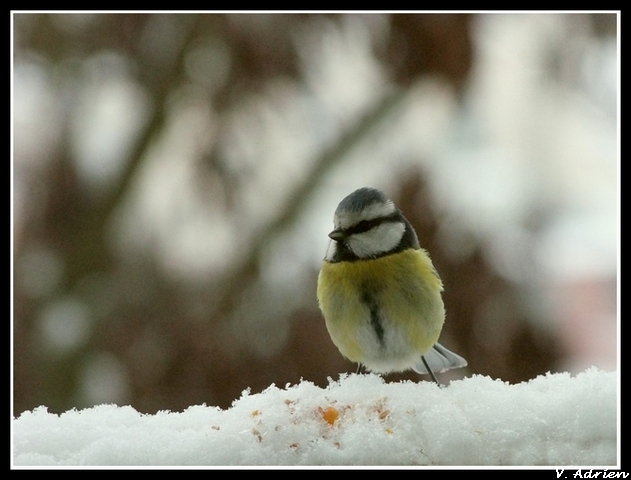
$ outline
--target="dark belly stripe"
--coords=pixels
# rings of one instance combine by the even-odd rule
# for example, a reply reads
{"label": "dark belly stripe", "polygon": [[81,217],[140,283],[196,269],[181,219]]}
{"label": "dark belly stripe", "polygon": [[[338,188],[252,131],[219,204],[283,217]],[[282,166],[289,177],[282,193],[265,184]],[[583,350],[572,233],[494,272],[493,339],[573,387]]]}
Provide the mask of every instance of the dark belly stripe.
{"label": "dark belly stripe", "polygon": [[385,344],[384,343],[384,330],[379,314],[379,310],[373,296],[368,292],[364,292],[362,297],[362,301],[366,304],[369,309],[370,313],[370,322],[373,329],[381,345]]}

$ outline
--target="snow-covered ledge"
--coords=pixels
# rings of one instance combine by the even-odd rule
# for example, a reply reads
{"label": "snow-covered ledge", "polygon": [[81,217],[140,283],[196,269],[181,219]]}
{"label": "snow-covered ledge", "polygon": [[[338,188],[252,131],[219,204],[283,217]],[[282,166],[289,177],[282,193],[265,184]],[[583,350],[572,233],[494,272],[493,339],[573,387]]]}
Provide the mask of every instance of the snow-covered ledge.
{"label": "snow-covered ledge", "polygon": [[575,376],[565,373],[543,375],[528,382],[512,385],[480,375],[454,381],[445,389],[428,382],[385,383],[378,375],[348,375],[322,389],[306,381],[280,388],[271,386],[261,393],[253,394],[247,391],[226,410],[204,405],[190,407],[182,412],[163,411],[153,415],[142,414],[128,406],[103,405],[81,410],[72,410],[59,415],[48,413],[45,407],[22,413],[13,423],[13,466],[259,466],[263,465],[316,466],[330,465],[445,466],[526,466],[611,467],[618,463],[617,432],[617,373],[592,368]]}

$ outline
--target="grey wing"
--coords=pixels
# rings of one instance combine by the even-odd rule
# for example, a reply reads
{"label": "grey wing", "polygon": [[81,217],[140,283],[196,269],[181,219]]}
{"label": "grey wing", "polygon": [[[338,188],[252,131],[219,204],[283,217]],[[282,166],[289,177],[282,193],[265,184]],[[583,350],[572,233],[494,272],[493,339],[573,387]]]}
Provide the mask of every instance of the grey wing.
{"label": "grey wing", "polygon": [[[455,368],[460,368],[467,365],[467,361],[462,357],[447,349],[438,343],[436,343],[424,356],[425,360],[433,372],[443,372]],[[421,374],[428,374],[427,369],[420,358],[413,370]]]}

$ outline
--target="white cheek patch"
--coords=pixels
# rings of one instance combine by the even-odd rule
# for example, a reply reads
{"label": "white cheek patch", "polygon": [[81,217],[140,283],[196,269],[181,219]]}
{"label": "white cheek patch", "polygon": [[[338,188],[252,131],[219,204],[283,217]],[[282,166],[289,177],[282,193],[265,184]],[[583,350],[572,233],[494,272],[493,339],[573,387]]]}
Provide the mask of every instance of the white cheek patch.
{"label": "white cheek patch", "polygon": [[371,229],[365,232],[352,235],[347,240],[348,245],[353,252],[360,258],[369,258],[389,251],[393,249],[400,243],[405,231],[405,224],[401,222],[386,222]]}

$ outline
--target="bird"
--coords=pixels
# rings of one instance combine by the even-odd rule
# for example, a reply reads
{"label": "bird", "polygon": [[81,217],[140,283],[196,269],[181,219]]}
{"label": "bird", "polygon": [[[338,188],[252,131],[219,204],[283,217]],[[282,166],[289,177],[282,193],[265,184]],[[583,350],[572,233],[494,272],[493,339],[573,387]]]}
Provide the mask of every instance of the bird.
{"label": "bird", "polygon": [[467,366],[467,360],[437,343],[446,317],[442,296],[443,284],[428,254],[419,244],[416,232],[398,207],[382,192],[376,188],[364,187],[354,191],[341,200],[334,214],[334,228],[328,235],[330,239],[317,280],[317,300],[332,341],[344,357],[358,364],[357,374],[363,366],[368,371],[382,374],[412,370],[420,374],[429,374],[434,382],[440,385],[434,373]]}

